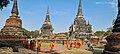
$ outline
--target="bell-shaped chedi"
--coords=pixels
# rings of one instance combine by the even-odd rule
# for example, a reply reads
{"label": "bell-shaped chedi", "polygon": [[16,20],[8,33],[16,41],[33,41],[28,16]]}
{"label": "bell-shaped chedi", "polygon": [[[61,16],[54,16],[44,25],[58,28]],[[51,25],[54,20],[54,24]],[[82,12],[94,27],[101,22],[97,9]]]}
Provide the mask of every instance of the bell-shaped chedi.
{"label": "bell-shaped chedi", "polygon": [[105,46],[105,48],[103,52],[103,54],[120,54],[120,0],[118,0],[118,13],[117,18],[114,24],[112,32],[113,32],[113,34],[109,36],[106,37],[107,43]]}
{"label": "bell-shaped chedi", "polygon": [[40,29],[40,33],[43,39],[48,39],[53,38],[53,34],[54,36],[53,32],[54,30],[51,23],[50,18],[49,12],[49,8],[48,7],[45,20],[41,28]]}
{"label": "bell-shaped chedi", "polygon": [[1,31],[2,31],[2,33],[10,35],[22,35],[22,21],[18,15],[19,15],[18,7],[17,4],[17,0],[14,0],[13,8],[12,9],[11,13],[12,15],[7,19],[4,27]]}
{"label": "bell-shaped chedi", "polygon": [[[76,16],[74,20],[74,22],[69,28],[69,37],[76,38],[84,37],[91,36],[92,32],[92,26],[88,20],[88,24],[87,24],[82,12],[82,0],[79,0],[79,2],[78,11]],[[86,36],[86,34],[87,34],[87,35]]]}

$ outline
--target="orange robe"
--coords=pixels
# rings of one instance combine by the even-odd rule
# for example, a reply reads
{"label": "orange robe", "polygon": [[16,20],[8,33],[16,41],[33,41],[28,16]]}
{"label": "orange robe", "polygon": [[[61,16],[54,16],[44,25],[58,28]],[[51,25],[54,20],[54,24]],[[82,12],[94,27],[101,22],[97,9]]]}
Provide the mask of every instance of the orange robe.
{"label": "orange robe", "polygon": [[30,49],[33,50],[34,50],[34,42],[32,40],[30,43]]}
{"label": "orange robe", "polygon": [[67,49],[68,47],[69,41],[67,39],[66,44]]}
{"label": "orange robe", "polygon": [[81,44],[82,43],[77,42],[77,48],[80,48]]}
{"label": "orange robe", "polygon": [[28,49],[28,41],[25,41],[23,45],[24,47],[24,48]]}
{"label": "orange robe", "polygon": [[77,42],[74,42],[74,48],[76,48],[77,44]]}
{"label": "orange robe", "polygon": [[41,49],[41,43],[39,42],[37,42],[37,51],[39,52]]}
{"label": "orange robe", "polygon": [[50,50],[53,50],[54,46],[54,43],[52,41],[50,44]]}
{"label": "orange robe", "polygon": [[71,44],[69,40],[67,40],[66,43],[67,48],[70,50],[71,46],[69,45]]}
{"label": "orange robe", "polygon": [[72,47],[72,42],[70,42],[70,50]]}

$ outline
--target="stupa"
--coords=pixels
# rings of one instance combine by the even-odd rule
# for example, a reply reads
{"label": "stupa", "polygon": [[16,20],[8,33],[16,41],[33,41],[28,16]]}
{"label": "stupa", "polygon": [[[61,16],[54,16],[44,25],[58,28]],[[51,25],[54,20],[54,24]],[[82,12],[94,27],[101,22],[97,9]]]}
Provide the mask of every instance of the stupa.
{"label": "stupa", "polygon": [[118,13],[117,18],[114,24],[112,32],[113,32],[113,34],[109,36],[106,37],[107,43],[105,46],[105,48],[103,52],[103,54],[120,54],[120,0],[118,0]]}

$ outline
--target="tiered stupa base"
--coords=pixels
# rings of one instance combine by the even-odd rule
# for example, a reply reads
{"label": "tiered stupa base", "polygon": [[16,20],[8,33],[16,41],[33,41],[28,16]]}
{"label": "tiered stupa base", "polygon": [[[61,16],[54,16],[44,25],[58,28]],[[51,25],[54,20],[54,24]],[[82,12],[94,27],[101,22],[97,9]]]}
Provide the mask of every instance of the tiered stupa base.
{"label": "tiered stupa base", "polygon": [[107,42],[109,42],[105,45],[105,49],[102,54],[120,54],[120,32],[115,32],[117,33],[114,33],[106,38]]}

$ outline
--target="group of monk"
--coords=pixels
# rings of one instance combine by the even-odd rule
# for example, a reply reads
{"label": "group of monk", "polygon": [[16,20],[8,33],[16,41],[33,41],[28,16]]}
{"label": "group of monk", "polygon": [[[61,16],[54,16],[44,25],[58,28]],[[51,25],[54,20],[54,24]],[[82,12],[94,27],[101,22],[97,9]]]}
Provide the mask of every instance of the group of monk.
{"label": "group of monk", "polygon": [[[74,48],[80,48],[81,47],[81,43],[79,41],[76,41],[73,43],[72,41],[68,40],[66,41],[66,46],[69,51],[73,46]],[[73,45],[74,44],[74,45]]]}
{"label": "group of monk", "polygon": [[[28,40],[24,41],[24,45],[23,43],[24,48],[32,50],[39,52],[41,51],[41,44],[40,40],[34,41],[36,40],[26,41]],[[72,47],[76,48],[80,48],[81,46],[81,45],[80,41],[77,41],[77,40],[73,42],[69,40],[66,41],[66,46],[69,51]],[[54,42],[52,40],[50,43],[50,50],[53,50],[54,48]]]}
{"label": "group of monk", "polygon": [[74,43],[74,48],[80,48],[81,47],[81,43],[76,41]]}
{"label": "group of monk", "polygon": [[25,42],[24,40],[24,45],[23,43],[24,48],[32,50],[39,52],[41,49],[41,44],[40,40],[34,41],[36,40],[31,40],[30,42],[26,40]]}
{"label": "group of monk", "polygon": [[[24,40],[24,45],[23,43],[24,48],[32,50],[39,52],[41,51],[41,44],[40,40],[34,41],[36,40],[31,40],[30,42],[26,40],[25,42]],[[50,43],[50,50],[53,50],[54,48],[54,42],[52,40]]]}

